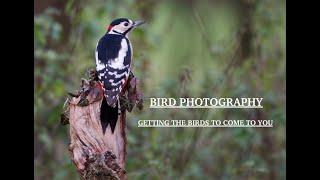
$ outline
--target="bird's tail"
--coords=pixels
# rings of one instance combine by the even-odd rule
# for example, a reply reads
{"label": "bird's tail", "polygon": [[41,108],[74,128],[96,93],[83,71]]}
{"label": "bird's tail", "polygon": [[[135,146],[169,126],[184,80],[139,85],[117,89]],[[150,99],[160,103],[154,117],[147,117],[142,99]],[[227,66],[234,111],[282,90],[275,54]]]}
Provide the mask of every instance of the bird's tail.
{"label": "bird's tail", "polygon": [[102,102],[101,109],[100,117],[103,133],[104,135],[109,123],[111,128],[112,133],[114,132],[116,124],[117,124],[119,109],[119,105],[118,103],[114,103],[117,105],[115,107],[109,106],[105,97],[104,97]]}

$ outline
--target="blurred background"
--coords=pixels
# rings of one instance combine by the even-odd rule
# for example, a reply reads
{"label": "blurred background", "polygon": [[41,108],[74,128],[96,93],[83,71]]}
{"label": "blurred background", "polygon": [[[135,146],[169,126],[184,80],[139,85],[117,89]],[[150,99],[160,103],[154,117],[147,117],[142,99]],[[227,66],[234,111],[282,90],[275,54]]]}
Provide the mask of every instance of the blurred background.
{"label": "blurred background", "polygon": [[[34,80],[35,84],[34,125],[34,145],[35,179],[40,180],[80,179],[69,157],[68,147],[69,139],[69,127],[60,125],[60,113],[68,92],[77,89],[80,85],[80,78],[85,76],[86,69],[95,67],[94,50],[98,39],[105,34],[106,26],[115,18],[126,17],[134,20],[143,19],[147,21],[145,25],[130,34],[134,50],[133,71],[140,81],[140,85],[145,101],[145,107],[142,111],[136,110],[128,114],[127,123],[128,152],[126,170],[129,179],[220,179],[224,180],[235,179],[286,179],[286,140],[285,133],[286,118],[285,114],[286,102],[286,38],[285,29],[286,9],[284,0],[217,0],[213,1],[177,0],[133,0],[111,1],[95,0],[88,1],[80,0],[34,0]],[[263,109],[148,109],[149,97],[263,97]],[[137,128],[138,119],[274,119],[274,128]]]}

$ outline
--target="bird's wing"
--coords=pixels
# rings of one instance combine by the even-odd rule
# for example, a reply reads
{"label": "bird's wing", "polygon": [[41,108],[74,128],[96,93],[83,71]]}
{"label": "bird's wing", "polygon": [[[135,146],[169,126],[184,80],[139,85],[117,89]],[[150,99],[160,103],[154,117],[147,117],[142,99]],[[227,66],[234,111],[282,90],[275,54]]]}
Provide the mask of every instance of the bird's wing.
{"label": "bird's wing", "polygon": [[113,108],[116,104],[120,93],[129,75],[130,70],[131,58],[131,48],[128,39],[124,38],[119,39],[118,37],[114,37],[110,38],[106,38],[103,42],[99,42],[96,51],[96,62],[99,79],[103,82],[105,90],[105,95],[108,105],[113,106]]}

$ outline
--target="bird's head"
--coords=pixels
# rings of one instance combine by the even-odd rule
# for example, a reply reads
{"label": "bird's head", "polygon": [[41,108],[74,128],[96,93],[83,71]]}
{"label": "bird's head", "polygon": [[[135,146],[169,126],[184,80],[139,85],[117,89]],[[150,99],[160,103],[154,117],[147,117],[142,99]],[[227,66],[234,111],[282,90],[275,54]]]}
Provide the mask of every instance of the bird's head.
{"label": "bird's head", "polygon": [[146,22],[144,21],[139,20],[137,21],[133,21],[129,19],[125,18],[121,18],[113,20],[111,24],[107,27],[107,33],[112,34],[117,34],[126,35],[132,30],[140,25],[144,24]]}

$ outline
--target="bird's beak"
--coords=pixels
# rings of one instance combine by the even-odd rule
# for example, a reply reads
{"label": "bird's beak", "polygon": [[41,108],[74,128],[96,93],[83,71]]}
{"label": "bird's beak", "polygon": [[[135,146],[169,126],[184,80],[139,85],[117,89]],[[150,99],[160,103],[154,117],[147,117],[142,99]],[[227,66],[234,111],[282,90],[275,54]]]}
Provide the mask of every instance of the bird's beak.
{"label": "bird's beak", "polygon": [[136,20],[138,21],[134,21],[133,26],[136,27],[141,25],[145,23],[145,21],[141,20]]}

